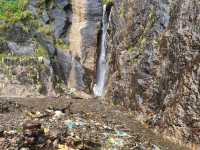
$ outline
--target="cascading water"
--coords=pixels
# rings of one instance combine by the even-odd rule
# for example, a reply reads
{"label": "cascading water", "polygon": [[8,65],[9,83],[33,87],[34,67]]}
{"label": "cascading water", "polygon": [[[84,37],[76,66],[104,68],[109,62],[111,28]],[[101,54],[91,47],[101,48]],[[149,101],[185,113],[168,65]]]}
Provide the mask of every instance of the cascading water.
{"label": "cascading water", "polygon": [[100,52],[97,64],[96,82],[96,84],[94,86],[93,91],[95,96],[102,96],[106,79],[106,71],[107,73],[108,65],[106,59],[107,50],[106,45],[106,37],[109,24],[109,20],[110,10],[109,10],[107,5],[104,5],[103,8],[102,26],[102,32],[101,39]]}

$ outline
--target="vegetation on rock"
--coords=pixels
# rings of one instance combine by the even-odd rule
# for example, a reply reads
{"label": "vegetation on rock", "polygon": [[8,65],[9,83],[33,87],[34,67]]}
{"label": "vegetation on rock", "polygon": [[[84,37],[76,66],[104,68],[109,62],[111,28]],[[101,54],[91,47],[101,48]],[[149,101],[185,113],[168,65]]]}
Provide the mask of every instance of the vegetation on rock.
{"label": "vegetation on rock", "polygon": [[11,22],[13,22],[13,23],[25,18],[30,17],[31,17],[31,13],[30,12],[25,10],[25,7],[28,2],[28,0],[1,0],[0,3],[0,19],[3,20]]}
{"label": "vegetation on rock", "polygon": [[105,5],[106,5],[113,2],[113,0],[102,0],[102,4]]}

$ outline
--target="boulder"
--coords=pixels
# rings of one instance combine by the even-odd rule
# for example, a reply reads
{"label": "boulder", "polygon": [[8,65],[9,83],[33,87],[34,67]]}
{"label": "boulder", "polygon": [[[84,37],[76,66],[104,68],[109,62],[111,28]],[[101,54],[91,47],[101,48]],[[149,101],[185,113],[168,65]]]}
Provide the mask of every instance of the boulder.
{"label": "boulder", "polygon": [[18,55],[29,55],[33,54],[35,49],[33,44],[25,45],[22,46],[17,44],[18,43],[8,41],[7,44],[8,42],[8,47],[11,53]]}

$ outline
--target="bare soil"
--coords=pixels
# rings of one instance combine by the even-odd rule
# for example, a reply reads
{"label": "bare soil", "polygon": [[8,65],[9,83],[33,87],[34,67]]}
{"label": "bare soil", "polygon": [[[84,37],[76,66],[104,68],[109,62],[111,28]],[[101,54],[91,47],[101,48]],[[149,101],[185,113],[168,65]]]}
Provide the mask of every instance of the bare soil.
{"label": "bare soil", "polygon": [[[127,143],[119,149],[152,149],[156,147],[162,150],[184,150],[188,149],[165,139],[160,135],[156,134],[146,127],[134,119],[134,115],[123,108],[116,106],[112,106],[108,104],[102,100],[98,99],[91,99],[87,100],[81,99],[52,98],[46,98],[40,99],[28,98],[24,99],[16,98],[0,98],[0,130],[1,128],[5,131],[15,130],[21,128],[23,123],[27,120],[27,112],[41,112],[42,115],[46,110],[51,108],[52,110],[64,112],[66,117],[65,120],[71,118],[78,116],[89,122],[94,121],[96,127],[98,122],[100,127],[107,126],[113,129],[118,129],[127,132],[129,136],[128,143]],[[51,122],[50,116],[42,116],[38,120],[44,127]],[[0,148],[0,149],[4,150],[5,148],[9,149],[12,145],[12,143],[6,142],[8,143],[7,147],[4,139],[9,138],[4,136],[0,137],[0,144],[5,146]],[[99,136],[101,136],[105,130],[100,130],[103,128],[95,128],[94,132],[89,136],[98,135],[97,139],[103,139]],[[57,121],[54,125],[54,127],[60,125],[62,121]],[[77,133],[77,136],[81,136],[75,131],[74,130],[75,135]],[[97,140],[99,145],[103,144],[98,140]],[[90,148],[84,148],[87,149],[93,149],[90,144]],[[79,132],[83,129],[79,127]],[[93,144],[95,143],[93,139]]]}

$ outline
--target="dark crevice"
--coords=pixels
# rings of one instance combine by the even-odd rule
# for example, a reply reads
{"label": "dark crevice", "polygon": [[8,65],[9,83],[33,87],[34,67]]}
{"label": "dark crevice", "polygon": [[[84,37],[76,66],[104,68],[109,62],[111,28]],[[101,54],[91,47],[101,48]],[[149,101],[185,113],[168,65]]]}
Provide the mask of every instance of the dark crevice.
{"label": "dark crevice", "polygon": [[[67,17],[63,31],[60,36],[61,37],[65,38],[66,37],[68,39],[69,32],[71,28],[72,24],[71,19],[73,14],[72,10],[72,6],[73,5],[70,4],[66,5],[63,9],[64,11],[67,15]],[[66,44],[70,42],[68,41],[67,41]]]}
{"label": "dark crevice", "polygon": [[65,12],[68,12],[70,10],[72,13],[72,4],[69,4],[67,5],[63,8]]}
{"label": "dark crevice", "polygon": [[111,10],[113,6],[113,3],[111,2],[107,4],[106,9],[106,13],[109,18],[111,11]]}

